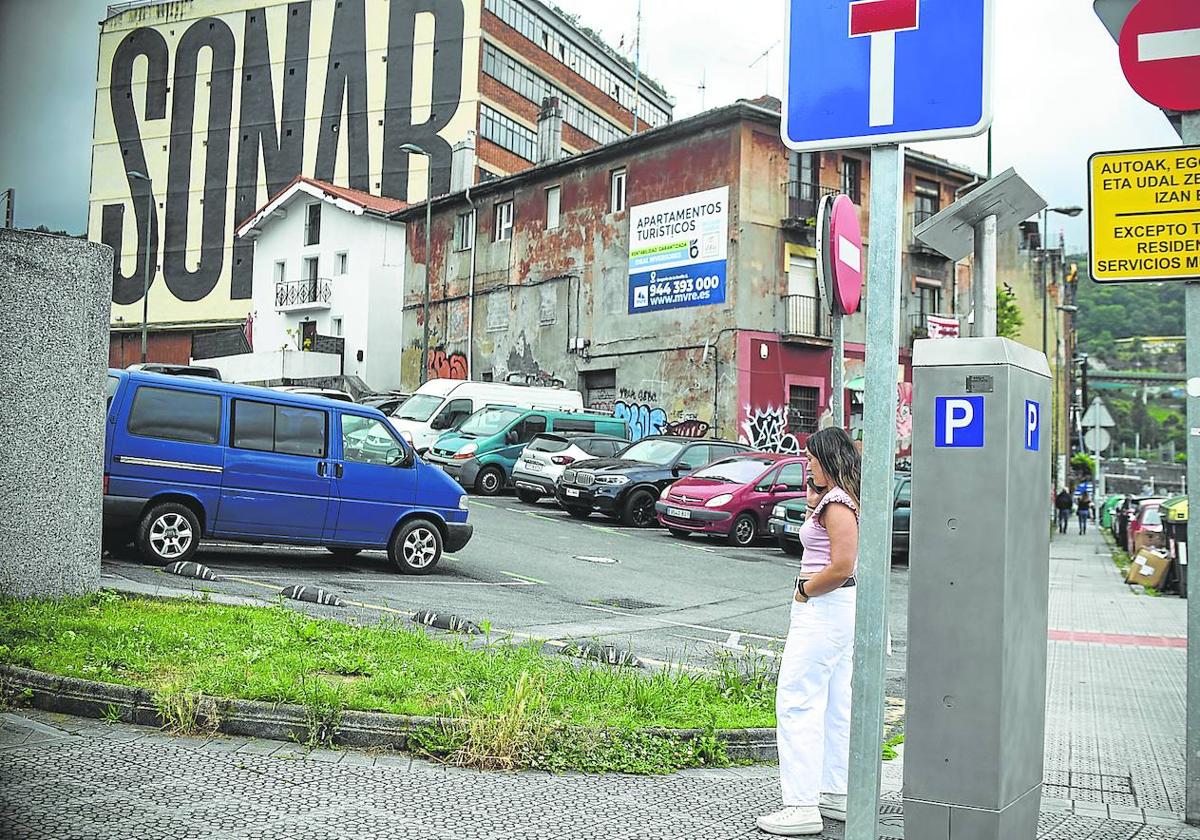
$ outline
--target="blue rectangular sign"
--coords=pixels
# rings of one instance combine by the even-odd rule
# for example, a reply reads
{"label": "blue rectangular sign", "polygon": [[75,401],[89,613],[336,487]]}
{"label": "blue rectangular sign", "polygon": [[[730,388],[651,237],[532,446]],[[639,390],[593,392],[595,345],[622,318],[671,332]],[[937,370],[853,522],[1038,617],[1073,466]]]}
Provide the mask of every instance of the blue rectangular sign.
{"label": "blue rectangular sign", "polygon": [[964,396],[960,397],[935,397],[935,448],[983,448],[985,439],[984,432],[984,396]]}
{"label": "blue rectangular sign", "polygon": [[688,265],[631,275],[629,291],[629,313],[634,314],[665,309],[723,303],[725,298],[727,262],[723,260],[709,263]]}
{"label": "blue rectangular sign", "polygon": [[726,288],[729,208],[729,187],[724,186],[702,192],[673,197],[630,208],[628,314],[638,314],[662,310],[725,303]]}
{"label": "blue rectangular sign", "polygon": [[1027,400],[1025,404],[1026,408],[1024,430],[1025,449],[1031,451],[1038,451],[1040,447],[1040,403]]}
{"label": "blue rectangular sign", "polygon": [[782,139],[793,149],[804,151],[974,136],[983,133],[991,123],[991,81],[993,0],[918,0],[866,0],[789,0]]}

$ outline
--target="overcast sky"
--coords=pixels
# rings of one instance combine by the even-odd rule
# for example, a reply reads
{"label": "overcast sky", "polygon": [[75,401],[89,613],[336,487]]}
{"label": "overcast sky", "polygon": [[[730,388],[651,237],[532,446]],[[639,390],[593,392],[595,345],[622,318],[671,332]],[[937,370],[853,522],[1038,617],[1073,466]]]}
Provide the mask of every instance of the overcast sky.
{"label": "overcast sky", "polygon": [[[1086,159],[1094,151],[1169,145],[1180,142],[1159,111],[1136,97],[1120,72],[1115,45],[1093,14],[1091,0],[1003,0],[997,3],[997,77],[995,90],[994,171],[1013,166],[1054,206],[1086,205]],[[0,165],[0,188],[17,187],[17,224],[83,232],[86,220],[98,28],[107,4],[102,0],[0,0]],[[784,0],[643,0],[642,63],[647,73],[665,85],[676,100],[676,117],[767,92],[779,97],[782,88]],[[638,0],[557,0],[558,5],[601,33],[614,45],[633,42]],[[981,170],[986,169],[986,142],[981,139],[927,144],[921,148]],[[1056,217],[1051,235],[1064,228],[1069,248],[1086,247],[1086,221]]]}

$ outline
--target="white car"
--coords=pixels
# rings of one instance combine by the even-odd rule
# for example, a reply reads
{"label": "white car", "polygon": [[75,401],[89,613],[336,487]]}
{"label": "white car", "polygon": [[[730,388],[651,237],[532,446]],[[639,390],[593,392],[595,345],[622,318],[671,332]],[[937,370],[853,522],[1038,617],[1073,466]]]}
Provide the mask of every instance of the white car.
{"label": "white car", "polygon": [[513,482],[518,498],[527,503],[536,503],[544,496],[554,497],[556,481],[568,466],[579,462],[597,458],[612,458],[630,445],[630,441],[606,435],[567,432],[558,434],[546,433],[536,435],[522,452],[515,465],[513,473]]}

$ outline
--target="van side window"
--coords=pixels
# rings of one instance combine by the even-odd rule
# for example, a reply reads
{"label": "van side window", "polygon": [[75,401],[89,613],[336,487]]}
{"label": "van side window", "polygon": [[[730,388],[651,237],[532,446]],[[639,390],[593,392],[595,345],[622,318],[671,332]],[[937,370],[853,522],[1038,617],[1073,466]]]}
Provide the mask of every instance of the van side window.
{"label": "van side window", "polygon": [[596,431],[596,422],[593,420],[585,420],[573,418],[562,418],[554,420],[554,425],[555,431],[564,431],[585,432],[592,433]]}
{"label": "van side window", "polygon": [[320,458],[325,458],[327,414],[323,411],[242,400],[234,400],[233,407],[232,438],[234,448]]}
{"label": "van side window", "polygon": [[111,408],[111,404],[114,398],[120,383],[120,379],[116,376],[108,375],[106,379],[106,404],[108,408]]}
{"label": "van side window", "polygon": [[431,425],[435,429],[455,429],[468,417],[474,412],[472,401],[468,399],[456,399],[448,402]]}
{"label": "van side window", "polygon": [[133,435],[204,444],[216,444],[219,440],[221,401],[220,395],[142,386],[136,391],[127,426],[128,431]]}
{"label": "van side window", "polygon": [[404,451],[400,443],[396,441],[384,423],[372,418],[347,415],[343,415],[341,419],[343,448],[343,459],[349,462],[388,466],[395,464],[399,461]]}
{"label": "van side window", "polygon": [[527,443],[535,436],[546,431],[547,427],[547,420],[545,416],[539,415],[529,415],[517,426],[519,443]]}

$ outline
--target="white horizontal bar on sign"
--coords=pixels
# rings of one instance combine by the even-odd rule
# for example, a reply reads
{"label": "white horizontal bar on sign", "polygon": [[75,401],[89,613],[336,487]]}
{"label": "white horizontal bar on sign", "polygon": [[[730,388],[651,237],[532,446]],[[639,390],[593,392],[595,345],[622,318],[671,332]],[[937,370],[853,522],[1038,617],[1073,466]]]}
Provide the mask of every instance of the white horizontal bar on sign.
{"label": "white horizontal bar on sign", "polygon": [[1146,33],[1138,35],[1138,60],[1144,62],[1193,57],[1200,56],[1200,28],[1195,28],[1151,33]]}
{"label": "white horizontal bar on sign", "polygon": [[840,261],[856,271],[861,272],[862,267],[861,260],[861,249],[845,237],[839,235],[838,250],[838,256]]}

